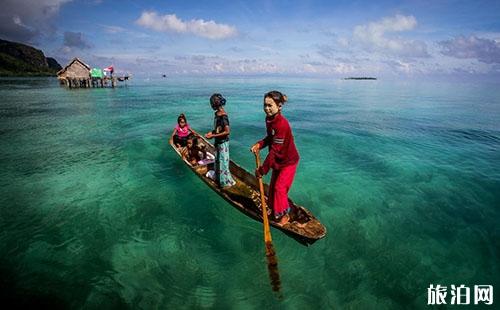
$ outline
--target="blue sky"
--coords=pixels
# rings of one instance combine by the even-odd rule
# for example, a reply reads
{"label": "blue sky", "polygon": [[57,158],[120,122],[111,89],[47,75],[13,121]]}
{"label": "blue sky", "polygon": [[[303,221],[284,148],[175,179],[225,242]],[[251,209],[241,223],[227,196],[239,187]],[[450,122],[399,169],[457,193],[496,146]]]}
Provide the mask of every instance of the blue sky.
{"label": "blue sky", "polygon": [[454,76],[499,78],[500,71],[500,1],[229,1],[191,1],[32,0],[2,0],[0,38],[31,44],[43,50],[46,55],[55,57],[62,65],[74,57],[79,57],[92,66],[104,67],[113,64],[119,71],[145,75],[270,75],[328,76],[372,76],[394,78],[421,78]]}

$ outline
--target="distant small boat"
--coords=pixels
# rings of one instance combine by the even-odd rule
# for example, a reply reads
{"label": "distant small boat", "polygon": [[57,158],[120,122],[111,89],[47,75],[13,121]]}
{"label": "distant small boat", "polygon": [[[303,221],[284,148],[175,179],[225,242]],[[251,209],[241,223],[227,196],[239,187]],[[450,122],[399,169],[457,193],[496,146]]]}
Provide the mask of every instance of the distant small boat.
{"label": "distant small boat", "polygon": [[163,74],[162,77],[165,78],[168,76],[165,74]]}
{"label": "distant small boat", "polygon": [[[230,171],[237,184],[227,189],[222,189],[217,186],[216,182],[207,176],[207,172],[213,168],[214,164],[193,166],[188,161],[184,159],[184,163],[213,190],[237,209],[248,216],[258,221],[262,221],[262,215],[261,202],[258,181],[256,177],[232,161],[230,161]],[[286,224],[282,226],[277,223],[272,216],[269,219],[269,223],[276,228],[281,230],[285,233],[304,245],[309,245],[322,238],[326,235],[326,228],[314,216],[310,211],[303,207],[296,204],[289,198],[289,203],[292,208],[290,215],[290,221]],[[210,153],[215,154],[215,150],[214,146],[201,136],[197,136],[206,146],[206,150]],[[181,150],[175,146],[172,141],[171,146],[181,158]],[[268,193],[268,185],[264,183],[265,192]]]}

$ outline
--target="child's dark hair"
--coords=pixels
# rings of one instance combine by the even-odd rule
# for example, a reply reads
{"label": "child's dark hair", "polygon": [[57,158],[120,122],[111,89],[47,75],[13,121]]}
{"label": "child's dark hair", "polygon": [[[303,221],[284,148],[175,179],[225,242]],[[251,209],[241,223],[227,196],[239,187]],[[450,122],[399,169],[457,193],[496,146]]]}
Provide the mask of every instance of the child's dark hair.
{"label": "child's dark hair", "polygon": [[196,136],[195,135],[191,133],[191,134],[188,135],[187,140],[191,140],[193,141],[193,145],[196,145],[197,144],[197,140],[198,140]]}
{"label": "child's dark hair", "polygon": [[190,134],[187,139],[192,141],[192,147],[189,149],[188,150],[189,157],[192,158],[196,159],[196,161],[203,159],[201,157],[200,159],[199,152],[203,150],[200,147],[198,143],[198,139],[194,134]]}
{"label": "child's dark hair", "polygon": [[226,101],[226,100],[222,95],[218,93],[214,93],[210,98],[210,102],[212,109],[216,110],[217,109],[220,107],[225,105]]}
{"label": "child's dark hair", "polygon": [[287,101],[287,96],[278,91],[274,90],[273,91],[267,92],[264,96],[264,100],[267,98],[271,98],[275,103],[281,106],[282,105]]}
{"label": "child's dark hair", "polygon": [[183,120],[184,120],[185,123],[187,123],[187,121],[185,116],[182,112],[178,117],[177,119],[178,125],[182,119]]}

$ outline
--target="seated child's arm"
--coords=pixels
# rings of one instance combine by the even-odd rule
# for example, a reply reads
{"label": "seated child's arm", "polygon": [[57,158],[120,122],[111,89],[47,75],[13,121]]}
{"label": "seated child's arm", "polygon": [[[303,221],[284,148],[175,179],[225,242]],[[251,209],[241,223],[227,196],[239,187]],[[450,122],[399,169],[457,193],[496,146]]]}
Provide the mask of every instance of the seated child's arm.
{"label": "seated child's arm", "polygon": [[174,128],[170,138],[169,141],[171,143],[172,143],[174,136],[176,133],[176,128]]}
{"label": "seated child's arm", "polygon": [[182,158],[184,159],[188,159],[189,155],[189,150],[185,147],[182,148],[180,153]]}

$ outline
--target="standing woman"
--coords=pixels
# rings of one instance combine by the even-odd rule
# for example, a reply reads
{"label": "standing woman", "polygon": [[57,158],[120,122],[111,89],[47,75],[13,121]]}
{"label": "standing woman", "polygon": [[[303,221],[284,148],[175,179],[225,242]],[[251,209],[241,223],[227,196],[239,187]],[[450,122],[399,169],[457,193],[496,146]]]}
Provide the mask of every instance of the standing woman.
{"label": "standing woman", "polygon": [[230,129],[228,116],[223,107],[227,100],[220,94],[216,93],[210,97],[210,103],[212,108],[215,112],[214,121],[214,130],[204,135],[208,139],[215,138],[214,145],[217,151],[215,163],[215,171],[216,177],[215,179],[221,188],[233,186],[236,183],[232,177],[229,167],[229,141]]}
{"label": "standing woman", "polygon": [[266,122],[267,136],[252,146],[251,151],[257,153],[261,149],[267,146],[269,147],[269,152],[263,164],[256,169],[255,176],[260,177],[267,174],[270,169],[273,169],[270,185],[268,200],[273,210],[275,218],[282,225],[286,224],[290,219],[288,214],[291,210],[288,200],[288,192],[293,182],[296,170],[299,160],[299,155],[294,142],[294,138],[288,120],[281,113],[283,104],[287,101],[287,96],[278,91],[270,91],[264,95],[264,111],[266,115]]}

